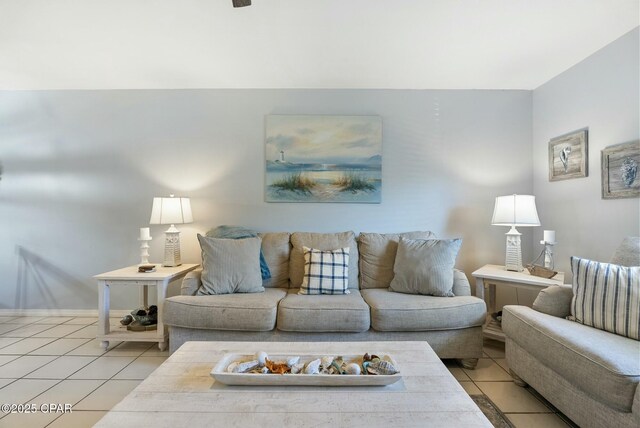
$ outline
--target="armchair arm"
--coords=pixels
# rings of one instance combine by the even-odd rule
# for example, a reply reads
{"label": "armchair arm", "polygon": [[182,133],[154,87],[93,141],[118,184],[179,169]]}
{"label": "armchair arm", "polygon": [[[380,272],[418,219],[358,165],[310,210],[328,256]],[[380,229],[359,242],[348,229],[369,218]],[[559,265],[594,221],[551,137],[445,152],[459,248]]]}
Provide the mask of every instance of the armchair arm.
{"label": "armchair arm", "polygon": [[181,286],[181,295],[187,295],[192,296],[196,295],[197,291],[201,284],[202,267],[187,273],[183,279]]}
{"label": "armchair arm", "polygon": [[636,423],[640,425],[640,384],[638,384],[635,391],[634,398],[632,406],[632,413],[635,419]]}
{"label": "armchair arm", "polygon": [[458,269],[454,269],[454,279],[453,286],[452,290],[455,296],[471,296],[471,287],[467,278],[464,272]]}
{"label": "armchair arm", "polygon": [[539,312],[558,317],[565,318],[571,314],[571,303],[573,295],[572,286],[570,285],[554,285],[541,290],[533,304],[533,309]]}

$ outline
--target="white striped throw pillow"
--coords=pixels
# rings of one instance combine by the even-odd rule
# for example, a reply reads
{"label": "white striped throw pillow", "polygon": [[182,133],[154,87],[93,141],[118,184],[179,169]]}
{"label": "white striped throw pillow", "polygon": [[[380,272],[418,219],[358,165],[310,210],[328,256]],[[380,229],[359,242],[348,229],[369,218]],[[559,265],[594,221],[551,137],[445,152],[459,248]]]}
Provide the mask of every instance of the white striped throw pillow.
{"label": "white striped throw pillow", "polygon": [[602,263],[572,256],[571,261],[573,276],[573,294],[570,319],[589,326],[634,339],[640,341],[640,267],[627,267],[606,263]]}
{"label": "white striped throw pillow", "polygon": [[305,262],[303,280],[298,294],[349,294],[348,285],[349,247],[332,250],[321,250],[309,248],[303,246],[303,251]]}

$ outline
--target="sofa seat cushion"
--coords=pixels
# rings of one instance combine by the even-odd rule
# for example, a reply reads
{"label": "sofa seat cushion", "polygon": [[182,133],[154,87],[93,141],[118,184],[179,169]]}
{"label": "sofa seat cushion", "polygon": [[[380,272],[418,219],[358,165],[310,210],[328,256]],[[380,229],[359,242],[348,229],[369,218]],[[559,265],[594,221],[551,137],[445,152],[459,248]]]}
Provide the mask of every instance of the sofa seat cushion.
{"label": "sofa seat cushion", "polygon": [[286,290],[274,288],[268,288],[262,293],[241,293],[221,295],[197,296],[175,296],[167,299],[164,304],[163,320],[166,324],[180,327],[202,329],[248,331],[269,331],[275,329],[278,302],[286,296]]}
{"label": "sofa seat cushion", "polygon": [[486,315],[486,306],[484,300],[471,296],[441,297],[421,295],[413,295],[394,292],[387,289],[368,289],[362,291],[362,296],[371,309],[372,329],[380,331],[416,331],[447,330],[474,327],[483,325]]}
{"label": "sofa seat cushion", "polygon": [[503,312],[502,328],[508,338],[515,342],[546,366],[593,398],[622,412],[631,412],[634,394],[640,379],[640,342],[578,323],[544,314],[523,306],[505,306]]}
{"label": "sofa seat cushion", "polygon": [[358,290],[352,289],[349,294],[337,295],[298,295],[298,289],[290,289],[286,297],[280,301],[278,309],[277,326],[279,330],[291,332],[363,332],[370,329],[370,310]]}

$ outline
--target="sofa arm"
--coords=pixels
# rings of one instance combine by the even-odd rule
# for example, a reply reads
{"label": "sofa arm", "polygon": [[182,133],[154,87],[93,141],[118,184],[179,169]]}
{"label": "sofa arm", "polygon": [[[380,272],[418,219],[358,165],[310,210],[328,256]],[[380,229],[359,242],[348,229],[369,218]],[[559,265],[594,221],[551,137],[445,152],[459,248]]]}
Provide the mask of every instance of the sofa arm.
{"label": "sofa arm", "polygon": [[181,295],[187,295],[192,296],[196,295],[197,291],[201,284],[202,267],[194,270],[187,273],[182,282],[181,287]]}
{"label": "sofa arm", "polygon": [[455,296],[471,296],[471,287],[467,278],[464,272],[458,269],[454,269],[454,281],[452,290]]}
{"label": "sofa arm", "polygon": [[572,286],[570,285],[554,285],[541,290],[533,304],[533,309],[539,312],[558,317],[565,318],[571,314],[571,303],[573,295]]}

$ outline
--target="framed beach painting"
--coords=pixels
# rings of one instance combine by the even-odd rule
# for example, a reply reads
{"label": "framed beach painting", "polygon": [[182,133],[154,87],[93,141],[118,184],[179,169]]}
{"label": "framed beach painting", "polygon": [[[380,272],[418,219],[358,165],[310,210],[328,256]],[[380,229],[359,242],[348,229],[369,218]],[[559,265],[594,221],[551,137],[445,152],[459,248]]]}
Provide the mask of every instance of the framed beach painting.
{"label": "framed beach painting", "polygon": [[575,178],[588,177],[588,128],[584,128],[549,140],[549,181],[555,181]]}
{"label": "framed beach painting", "polygon": [[380,203],[382,182],[382,122],[380,116],[285,115],[268,115],[265,120],[266,136],[265,140],[266,152],[265,201],[272,202]]}

